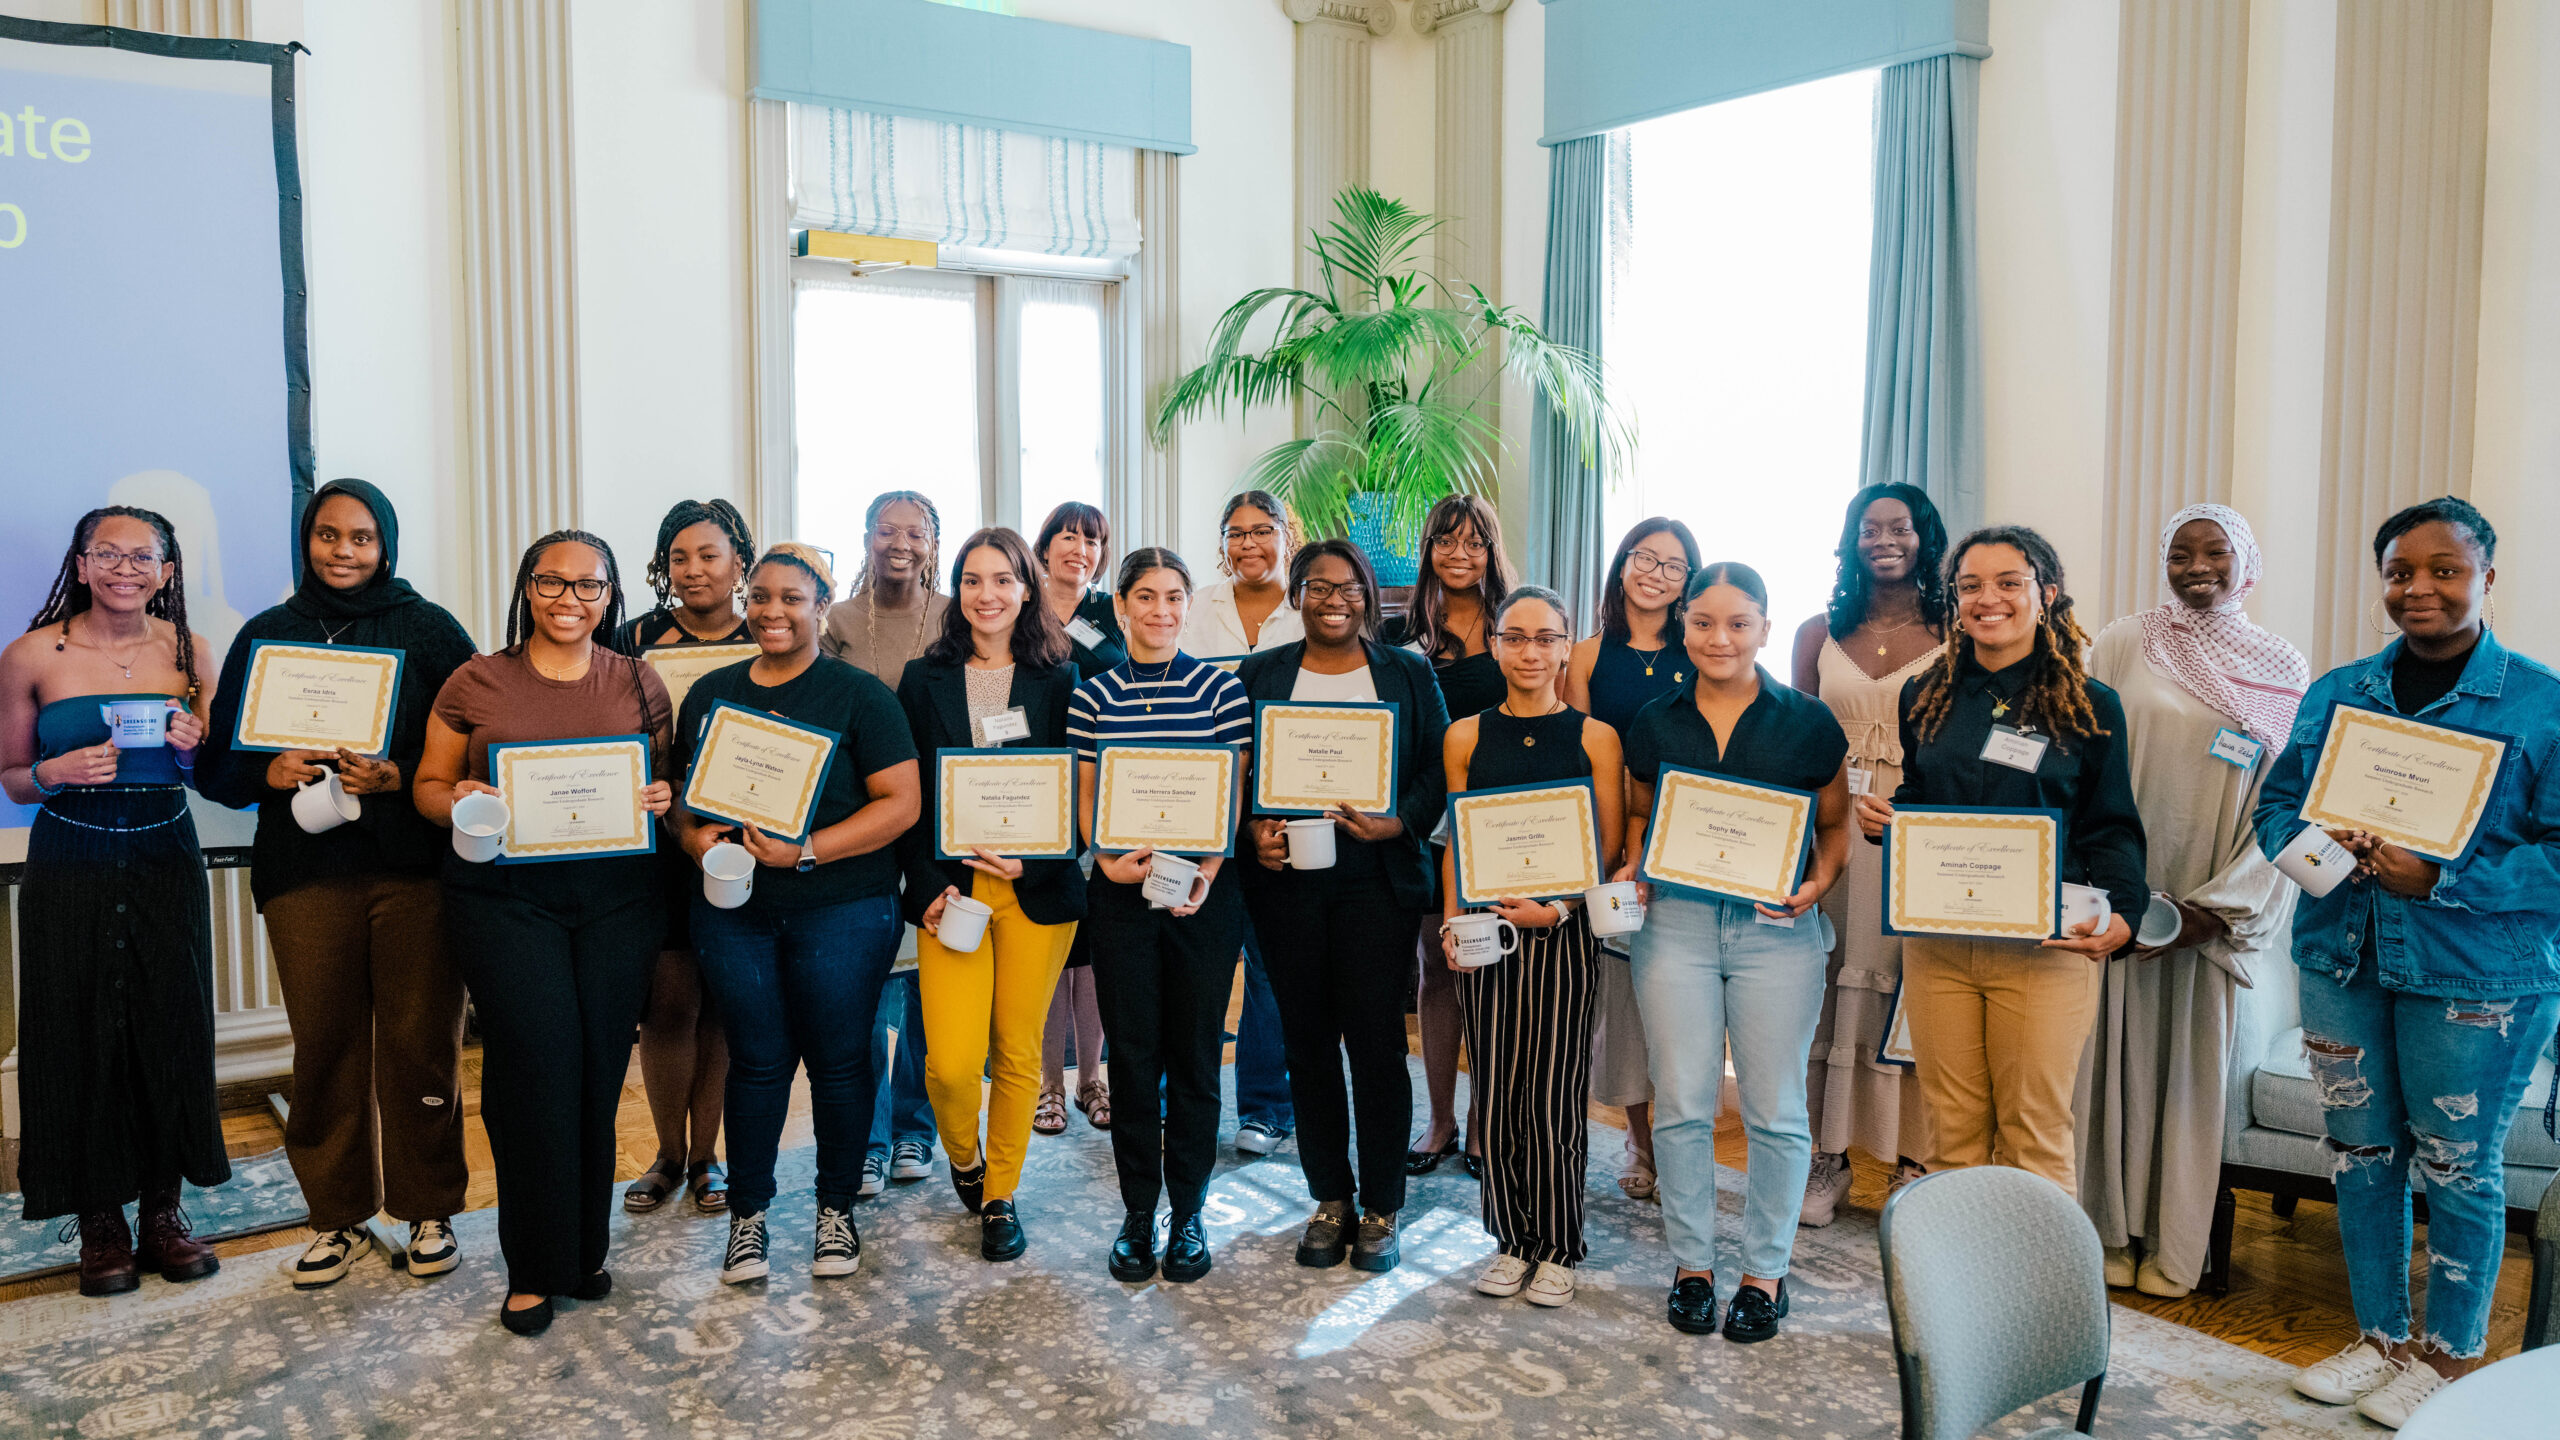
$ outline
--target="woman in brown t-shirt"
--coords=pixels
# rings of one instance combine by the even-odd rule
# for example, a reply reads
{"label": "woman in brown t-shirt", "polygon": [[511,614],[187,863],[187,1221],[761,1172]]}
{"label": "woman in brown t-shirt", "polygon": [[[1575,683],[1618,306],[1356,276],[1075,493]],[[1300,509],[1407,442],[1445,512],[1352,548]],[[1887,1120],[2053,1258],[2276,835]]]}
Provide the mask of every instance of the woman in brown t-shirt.
{"label": "woman in brown t-shirt", "polygon": [[[616,1159],[615,1117],[637,1023],[665,922],[651,853],[508,866],[450,858],[445,871],[447,940],[476,1005],[483,1041],[482,1108],[498,1182],[500,1240],[510,1276],[502,1323],[518,1335],[548,1328],[554,1295],[599,1300],[612,1285],[604,1270]],[[667,693],[654,670],[595,643],[618,624],[624,600],[610,548],[591,534],[572,530],[547,535],[528,550],[519,567],[504,650],[473,658],[451,676],[437,696],[414,789],[416,807],[429,821],[449,826],[455,802],[472,793],[496,793],[488,760],[489,745],[639,735],[650,738],[652,775],[664,773],[671,723]],[[639,798],[653,816],[669,809],[671,786],[653,778]]]}

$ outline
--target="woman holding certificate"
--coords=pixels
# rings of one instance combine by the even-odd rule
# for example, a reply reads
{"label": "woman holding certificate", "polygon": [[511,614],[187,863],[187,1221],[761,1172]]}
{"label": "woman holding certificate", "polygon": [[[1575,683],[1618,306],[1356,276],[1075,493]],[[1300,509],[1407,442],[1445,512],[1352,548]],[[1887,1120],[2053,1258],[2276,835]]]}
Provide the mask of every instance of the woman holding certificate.
{"label": "woman holding certificate", "polygon": [[[1045,518],[1032,547],[1040,572],[1042,605],[1068,636],[1072,662],[1083,679],[1104,674],[1127,660],[1127,651],[1109,591],[1095,586],[1109,563],[1110,530],[1108,518],[1093,505],[1071,500],[1058,506]],[[1043,1033],[1043,1095],[1035,1113],[1035,1132],[1054,1135],[1066,1130],[1065,1062],[1071,1040],[1079,1074],[1075,1104],[1095,1130],[1110,1129],[1111,1097],[1100,1056],[1104,1041],[1087,931],[1080,927],[1065,962]]]}
{"label": "woman holding certificate", "polygon": [[1646,1025],[1664,1040],[1651,1048],[1660,1193],[1667,1238],[1678,1267],[1667,1304],[1670,1324],[1695,1335],[1715,1331],[1716,1125],[1728,1038],[1750,1153],[1739,1250],[1743,1273],[1722,1329],[1726,1339],[1748,1343],[1772,1338],[1789,1307],[1784,1283],[1812,1152],[1804,1059],[1822,1006],[1830,924],[1816,906],[1843,871],[1851,825],[1844,732],[1823,702],[1777,684],[1757,663],[1770,631],[1764,583],[1751,567],[1721,561],[1692,577],[1681,613],[1691,681],[1640,710],[1626,738],[1629,860],[1615,878],[1651,882],[1644,926],[1633,938],[1630,972]]}
{"label": "woman holding certificate", "polygon": [[1238,830],[1236,809],[1251,738],[1252,708],[1237,678],[1181,652],[1179,643],[1193,588],[1187,566],[1170,550],[1149,547],[1130,554],[1119,570],[1116,603],[1129,647],[1129,660],[1078,685],[1070,704],[1068,734],[1078,754],[1083,833],[1096,852],[1086,922],[1115,1091],[1140,1101],[1114,1119],[1112,1142],[1126,1216],[1108,1257],[1112,1276],[1136,1284],[1158,1272],[1153,1210],[1160,1196],[1170,1201],[1171,1224],[1160,1267],[1165,1279],[1187,1283],[1208,1273],[1212,1259],[1200,1212],[1214,1165],[1220,1109],[1219,1073],[1224,1021],[1246,920],[1237,885],[1221,876]]}
{"label": "woman holding certificate", "polygon": [[[482,1110],[497,1178],[500,1242],[510,1277],[500,1321],[517,1335],[540,1334],[552,1321],[554,1296],[602,1299],[617,1156],[615,1120],[632,1044],[665,924],[653,852],[654,820],[669,808],[671,787],[656,775],[671,735],[666,689],[654,670],[599,643],[619,622],[623,595],[610,547],[586,531],[547,534],[524,553],[515,578],[503,650],[469,659],[446,680],[433,706],[412,798],[429,822],[457,829],[456,853],[445,861],[445,937],[476,1008],[483,1043]],[[493,859],[462,853],[485,838],[495,839]]]}
{"label": "woman holding certificate", "polygon": [[902,940],[895,842],[917,821],[921,796],[913,742],[893,695],[868,673],[820,653],[834,579],[820,553],[788,543],[768,551],[748,577],[748,620],[761,651],[756,659],[713,672],[694,685],[678,720],[679,733],[693,737],[673,827],[708,876],[715,847],[734,846],[722,859],[752,860],[746,895],[724,904],[698,892],[692,921],[706,984],[723,1017],[732,1053],[726,1095],[731,1219],[720,1279],[735,1285],[769,1275],[769,1205],[776,1195],[775,1162],[796,1073],[807,1068],[818,1164],[811,1276],[832,1279],[856,1272],[861,1242],[850,1209],[859,1192],[879,1083],[872,1042],[878,1003]]}
{"label": "woman holding certificate", "polygon": [[[111,505],[82,515],[45,602],[27,632],[0,651],[0,781],[11,801],[35,807],[18,902],[17,1082],[23,1128],[18,1174],[26,1220],[78,1216],[80,1293],[94,1297],[137,1290],[143,1269],[176,1283],[208,1276],[220,1267],[212,1248],[193,1239],[179,1200],[181,1179],[209,1187],[230,1178],[214,1087],[210,908],[203,861],[184,792],[205,734],[196,659],[202,640],[188,626],[182,556],[170,522],[152,511]],[[140,1197],[139,1247],[123,1209]]]}
{"label": "woman holding certificate", "polygon": [[[1871,792],[1857,798],[1862,829],[1886,845],[1888,925],[1904,935],[1902,1003],[1934,1134],[1930,1170],[2001,1163],[2033,1171],[2076,1193],[2073,1091],[2097,1006],[2102,961],[2125,950],[2148,901],[2143,825],[2131,795],[2124,716],[2114,692],[2082,671],[2085,636],[2074,619],[2060,560],[2044,537],[2021,526],[1977,530],[1955,545],[1946,562],[1955,620],[1934,664],[1904,685],[1899,712],[1904,775],[1891,800]],[[2063,889],[2080,908],[2060,914]]]}
{"label": "woman holding certificate", "polygon": [[[1576,894],[1599,882],[1621,843],[1625,773],[1617,734],[1563,702],[1558,693],[1574,636],[1560,597],[1540,587],[1522,587],[1487,615],[1506,690],[1499,704],[1450,724],[1442,752],[1451,799],[1453,844],[1443,855],[1441,946],[1452,969],[1477,1091],[1485,1223],[1500,1251],[1475,1283],[1479,1292],[1501,1298],[1523,1292],[1533,1304],[1559,1307],[1572,1299],[1575,1267],[1585,1255],[1581,1224],[1592,1035],[1601,963],[1588,918],[1575,899],[1521,898],[1495,875],[1483,888],[1465,883],[1463,857],[1471,846],[1519,859],[1523,870],[1551,878],[1529,893],[1548,897]],[[1490,806],[1484,832],[1475,831],[1460,791],[1588,788],[1571,809],[1581,823],[1556,824],[1554,806],[1519,827]],[[1453,940],[1461,927],[1516,931],[1516,953],[1462,970]]]}
{"label": "woman holding certificate", "polygon": [[[921,928],[919,967],[928,1089],[961,1202],[980,1217],[982,1255],[991,1262],[1016,1259],[1028,1245],[1014,1203],[1038,1100],[1043,1034],[1063,960],[1086,905],[1086,880],[1074,857],[1074,757],[1066,748],[1068,703],[1078,680],[1062,629],[1039,601],[1029,546],[1011,529],[983,529],[962,542],[952,575],[953,601],[942,637],[905,670],[897,695],[927,777],[922,821],[900,843],[907,917]],[[981,1104],[981,1077],[993,1080]]]}
{"label": "woman holding certificate", "polygon": [[[411,1275],[440,1274],[459,1263],[449,1218],[463,1209],[467,1179],[459,1080],[465,991],[444,939],[440,879],[446,836],[418,814],[410,799],[436,694],[474,650],[458,621],[396,577],[400,522],[388,499],[366,481],[341,479],[323,486],[302,514],[302,572],[294,595],[244,624],[225,663],[198,767],[200,790],[221,804],[259,808],[250,879],[268,934],[294,1040],[295,1090],[284,1139],[317,1236],[291,1271],[297,1287],[330,1285],[372,1246],[364,1224],[380,1210],[411,1224],[405,1259]],[[349,798],[313,824],[304,818],[335,791]]]}
{"label": "woman holding certificate", "polygon": [[[2560,1013],[2560,676],[2500,644],[2490,628],[2496,535],[2480,512],[2462,499],[2434,498],[2385,520],[2373,541],[2392,644],[2314,681],[2260,793],[2255,819],[2259,847],[2305,888],[2292,920],[2306,1052],[2322,1093],[2343,1246],[2361,1339],[2295,1376],[2295,1389],[2394,1428],[2440,1387],[2483,1364],[2488,1319],[2504,1250],[2506,1194],[2501,1165],[2510,1126]],[[2428,1190],[2426,1334],[2413,1337],[2409,1291],[2412,1165]],[[2338,884],[2302,858],[2320,830],[2354,857],[2351,878]]]}
{"label": "woman holding certificate", "polygon": [[[1407,935],[1379,917],[1411,913],[1430,903],[1433,883],[1424,838],[1438,824],[1445,798],[1437,764],[1448,722],[1427,661],[1373,641],[1376,579],[1363,552],[1337,538],[1302,549],[1290,568],[1290,587],[1306,624],[1306,639],[1248,658],[1237,674],[1257,708],[1255,797],[1267,815],[1252,822],[1257,864],[1243,871],[1245,897],[1257,929],[1272,938],[1266,954],[1285,1042],[1303,1168],[1318,1208],[1296,1250],[1298,1264],[1326,1268],[1348,1256],[1357,1269],[1383,1273],[1399,1262],[1398,1215],[1405,1199],[1405,1143],[1412,1101],[1404,1026]],[[1356,1176],[1351,1152],[1355,1109],[1359,1150]],[[1352,1076],[1348,1097],[1342,1080],[1346,1053]]]}

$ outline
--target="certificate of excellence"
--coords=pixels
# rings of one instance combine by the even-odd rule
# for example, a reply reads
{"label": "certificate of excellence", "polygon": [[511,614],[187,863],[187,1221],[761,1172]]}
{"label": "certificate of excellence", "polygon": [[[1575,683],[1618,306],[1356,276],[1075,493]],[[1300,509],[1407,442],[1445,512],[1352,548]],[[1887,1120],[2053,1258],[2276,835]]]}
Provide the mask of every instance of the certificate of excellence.
{"label": "certificate of excellence", "polygon": [[1096,848],[1119,853],[1145,848],[1189,855],[1227,855],[1232,849],[1239,779],[1236,746],[1207,744],[1104,744],[1099,749],[1093,837]]}
{"label": "certificate of excellence", "polygon": [[685,698],[693,684],[709,673],[757,657],[761,648],[751,642],[700,645],[664,645],[644,649],[640,658],[657,672],[668,693],[671,714],[681,714]]}
{"label": "certificate of excellence", "polygon": [[1360,703],[1303,704],[1265,701],[1255,707],[1255,808],[1256,813],[1316,815],[1344,805],[1369,814],[1392,813],[1396,798],[1396,707],[1390,704]]}
{"label": "certificate of excellence", "polygon": [[1900,806],[1885,833],[1884,927],[1887,933],[1967,936],[2040,941],[2056,934],[2059,899],[2059,847],[2064,827],[2061,811]]}
{"label": "certificate of excellence", "polygon": [[390,649],[255,641],[251,651],[234,745],[243,750],[343,749],[372,757],[386,752],[403,652]]}
{"label": "certificate of excellence", "polygon": [[722,700],[707,715],[681,800],[691,813],[740,825],[751,825],[769,835],[794,843],[806,840],[828,763],[841,737],[837,733],[789,721]]}
{"label": "certificate of excellence", "polygon": [[1592,782],[1585,780],[1563,784],[1518,786],[1460,792],[1449,797],[1450,832],[1461,903],[1475,907],[1501,898],[1542,899],[1579,894],[1602,881],[1596,807]]}
{"label": "certificate of excellence", "polygon": [[936,853],[939,858],[960,860],[979,848],[1004,857],[1069,857],[1075,855],[1076,752],[1070,749],[998,749],[942,750],[936,766]]}
{"label": "certificate of excellence", "polygon": [[2506,740],[2479,732],[2341,705],[2330,712],[2326,734],[2301,812],[2302,819],[2328,828],[2361,830],[2441,862],[2463,857],[2484,815],[2508,747]]}
{"label": "certificate of excellence", "polygon": [[649,738],[632,735],[565,741],[490,745],[488,752],[491,779],[510,811],[500,865],[649,853],[655,848],[652,818],[641,804],[641,792],[649,783]]}
{"label": "certificate of excellence", "polygon": [[1663,766],[1657,784],[1640,872],[1646,880],[1782,908],[1800,884],[1809,855],[1816,797],[1810,792],[1748,783],[1686,767]]}

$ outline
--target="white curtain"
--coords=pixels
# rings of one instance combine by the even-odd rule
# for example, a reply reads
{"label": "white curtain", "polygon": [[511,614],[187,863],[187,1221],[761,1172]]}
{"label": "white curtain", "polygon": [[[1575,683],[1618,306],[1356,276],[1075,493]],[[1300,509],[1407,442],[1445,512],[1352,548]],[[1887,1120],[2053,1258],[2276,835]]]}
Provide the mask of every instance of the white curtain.
{"label": "white curtain", "polygon": [[794,226],[825,230],[1057,256],[1127,257],[1140,249],[1134,148],[950,123],[794,104]]}

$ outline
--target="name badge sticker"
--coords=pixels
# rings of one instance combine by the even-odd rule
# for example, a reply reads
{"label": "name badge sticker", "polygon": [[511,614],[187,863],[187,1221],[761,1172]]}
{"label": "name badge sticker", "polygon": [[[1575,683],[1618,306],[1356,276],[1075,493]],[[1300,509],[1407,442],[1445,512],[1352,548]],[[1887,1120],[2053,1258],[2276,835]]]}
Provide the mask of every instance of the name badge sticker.
{"label": "name badge sticker", "polygon": [[1099,628],[1081,616],[1077,616],[1068,623],[1066,631],[1070,638],[1090,650],[1099,647],[1107,639]]}
{"label": "name badge sticker", "polygon": [[987,745],[1000,745],[1009,741],[1027,738],[1030,734],[1026,710],[1021,706],[1014,706],[1003,712],[988,716],[980,724],[982,739]]}
{"label": "name badge sticker", "polygon": [[1792,916],[1782,917],[1773,917],[1754,907],[1754,919],[1760,925],[1791,929],[1795,926],[1797,917]]}
{"label": "name badge sticker", "polygon": [[2211,756],[2241,770],[2253,767],[2263,750],[2262,742],[2227,728],[2219,729],[2208,751]]}
{"label": "name badge sticker", "polygon": [[1873,771],[1867,767],[1851,764],[1846,767],[1847,786],[1849,794],[1854,797],[1867,795],[1873,792]]}
{"label": "name badge sticker", "polygon": [[1994,725],[1987,736],[1979,758],[2030,774],[2036,773],[2050,744],[2049,737],[2028,734],[2008,726]]}

